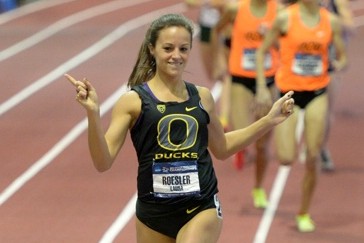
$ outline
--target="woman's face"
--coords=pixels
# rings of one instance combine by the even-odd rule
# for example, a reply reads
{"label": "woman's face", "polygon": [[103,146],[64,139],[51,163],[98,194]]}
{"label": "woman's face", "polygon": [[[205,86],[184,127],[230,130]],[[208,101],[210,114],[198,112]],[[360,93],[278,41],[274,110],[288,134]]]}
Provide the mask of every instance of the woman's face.
{"label": "woman's face", "polygon": [[157,72],[161,75],[166,75],[172,78],[181,78],[183,72],[188,60],[191,49],[191,36],[189,32],[183,27],[173,26],[160,30],[158,38],[156,42],[155,47],[150,46],[150,52],[154,57],[156,62]]}

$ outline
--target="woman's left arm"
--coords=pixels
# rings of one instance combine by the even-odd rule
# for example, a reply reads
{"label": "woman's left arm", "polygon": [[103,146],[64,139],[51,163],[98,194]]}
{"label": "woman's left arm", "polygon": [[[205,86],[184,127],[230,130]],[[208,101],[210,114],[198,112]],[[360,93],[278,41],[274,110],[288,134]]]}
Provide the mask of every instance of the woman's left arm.
{"label": "woman's left arm", "polygon": [[339,71],[343,69],[347,66],[347,54],[345,48],[345,46],[342,33],[342,26],[337,16],[331,14],[331,23],[333,34],[333,42],[336,52],[336,58],[332,63],[336,71]]}
{"label": "woman's left arm", "polygon": [[209,137],[208,145],[210,152],[218,159],[223,160],[229,157],[255,141],[262,136],[276,125],[287,119],[293,112],[294,101],[291,97],[294,92],[289,92],[284,96],[275,102],[267,115],[245,128],[236,130],[226,133],[225,133],[217,115],[214,100],[209,89],[205,88],[199,87],[199,92],[204,109],[208,112],[210,118],[210,122],[208,126],[208,139]]}
{"label": "woman's left arm", "polygon": [[351,32],[351,33],[354,32],[355,27],[354,22],[354,20],[351,9],[350,8],[348,0],[335,0],[335,3],[337,7],[337,9],[341,24],[345,30]]}

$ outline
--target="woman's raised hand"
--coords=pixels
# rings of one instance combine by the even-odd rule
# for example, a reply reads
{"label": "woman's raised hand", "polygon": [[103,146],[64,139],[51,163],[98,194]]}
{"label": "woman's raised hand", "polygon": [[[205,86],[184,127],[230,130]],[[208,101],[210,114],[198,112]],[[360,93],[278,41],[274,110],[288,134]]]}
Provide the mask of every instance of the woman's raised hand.
{"label": "woman's raised hand", "polygon": [[275,124],[278,124],[282,122],[288,118],[294,111],[294,100],[292,96],[294,92],[293,91],[289,91],[282,97],[275,102],[267,115]]}
{"label": "woman's raised hand", "polygon": [[94,111],[99,112],[99,106],[98,99],[95,88],[93,87],[89,81],[85,78],[81,81],[76,79],[70,75],[66,74],[64,75],[71,84],[75,87],[76,91],[76,100],[88,111]]}

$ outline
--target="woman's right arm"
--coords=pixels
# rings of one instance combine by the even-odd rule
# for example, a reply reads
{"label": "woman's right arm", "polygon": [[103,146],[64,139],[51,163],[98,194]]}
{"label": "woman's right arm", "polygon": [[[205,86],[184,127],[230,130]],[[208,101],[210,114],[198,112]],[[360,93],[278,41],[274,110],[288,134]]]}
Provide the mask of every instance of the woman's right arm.
{"label": "woman's right arm", "polygon": [[77,93],[76,99],[85,109],[87,113],[88,123],[88,141],[90,153],[95,167],[98,171],[102,172],[108,170],[111,166],[122,146],[123,145],[129,128],[133,126],[140,113],[141,107],[141,101],[137,93],[130,91],[122,95],[114,106],[112,113],[111,121],[106,133],[104,132],[100,115],[100,108],[96,91],[89,81],[85,79],[80,81],[67,74],[65,76],[76,89]]}
{"label": "woman's right arm", "polygon": [[88,129],[88,141],[90,153],[95,167],[100,173],[111,168],[112,164],[123,145],[128,131],[134,124],[140,113],[141,105],[141,101],[137,93],[130,91],[121,96],[115,105],[112,111],[111,122],[105,134],[103,130],[100,115],[93,112],[88,112],[88,120],[89,124]]}

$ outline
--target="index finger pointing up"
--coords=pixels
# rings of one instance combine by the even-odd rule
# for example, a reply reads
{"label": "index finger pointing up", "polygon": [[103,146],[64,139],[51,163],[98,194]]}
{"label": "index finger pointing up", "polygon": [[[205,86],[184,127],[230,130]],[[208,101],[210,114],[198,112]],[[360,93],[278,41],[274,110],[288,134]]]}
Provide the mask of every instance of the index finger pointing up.
{"label": "index finger pointing up", "polygon": [[77,80],[68,74],[64,74],[64,76],[70,81],[68,82],[72,83],[75,87],[76,85]]}

